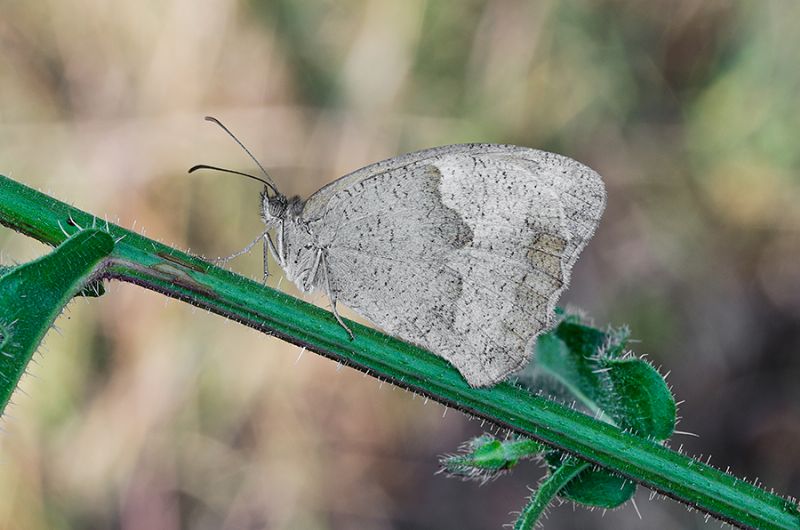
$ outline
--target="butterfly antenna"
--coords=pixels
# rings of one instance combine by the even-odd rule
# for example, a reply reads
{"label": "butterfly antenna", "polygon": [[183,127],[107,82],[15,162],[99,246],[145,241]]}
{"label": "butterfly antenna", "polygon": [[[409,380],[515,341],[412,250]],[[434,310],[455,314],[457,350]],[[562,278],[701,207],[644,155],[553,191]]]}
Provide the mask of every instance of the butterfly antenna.
{"label": "butterfly antenna", "polygon": [[[257,165],[266,178],[266,180],[258,179],[267,184],[272,189],[274,193],[278,194],[277,188],[271,178],[269,174],[264,167],[248,148],[219,120],[217,118],[210,116],[206,116],[204,119],[217,125],[227,133],[246,153]],[[239,173],[246,176],[253,176],[251,175]],[[238,173],[234,171],[227,171],[233,173]]]}
{"label": "butterfly antenna", "polygon": [[260,177],[247,173],[241,172],[239,171],[221,167],[203,164],[199,164],[194,166],[188,170],[188,174],[198,170],[204,170],[202,169],[212,170],[244,176],[262,182],[265,186],[269,188],[278,196],[278,192],[272,183]]}

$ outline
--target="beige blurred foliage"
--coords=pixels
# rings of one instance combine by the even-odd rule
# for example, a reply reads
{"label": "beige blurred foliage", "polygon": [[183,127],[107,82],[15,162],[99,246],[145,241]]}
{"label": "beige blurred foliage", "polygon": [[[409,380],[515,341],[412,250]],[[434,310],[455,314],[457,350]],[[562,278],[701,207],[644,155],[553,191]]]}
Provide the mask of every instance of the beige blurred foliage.
{"label": "beige blurred foliage", "polygon": [[[230,255],[259,233],[258,185],[229,175],[185,173],[196,162],[249,170],[254,164],[202,116],[216,115],[232,128],[272,172],[283,193],[307,195],[338,176],[374,161],[418,148],[468,141],[508,142],[559,151],[591,165],[607,179],[610,201],[603,225],[578,266],[566,301],[586,308],[599,322],[630,323],[642,351],[663,364],[684,404],[682,429],[702,433],[700,441],[686,440],[688,451],[715,453],[715,461],[787,493],[800,486],[799,453],[783,441],[800,435],[796,382],[800,321],[798,127],[800,123],[800,38],[794,28],[800,10],[795,2],[615,1],[314,1],[174,0],[135,2],[7,0],[0,5],[0,172],[100,216],[169,244],[208,256]],[[434,475],[437,456],[481,431],[480,424],[322,358],[134,286],[112,283],[102,299],[75,301],[50,335],[15,398],[0,438],[0,528],[44,528],[500,528],[541,475],[534,465],[482,489]],[[548,527],[668,528],[702,526],[702,518],[668,502],[648,503],[645,491],[639,500],[644,522],[628,507],[609,516],[555,509]],[[27,261],[45,251],[44,246],[3,230],[3,260]],[[256,251],[232,263],[234,270],[258,278],[261,258]]]}

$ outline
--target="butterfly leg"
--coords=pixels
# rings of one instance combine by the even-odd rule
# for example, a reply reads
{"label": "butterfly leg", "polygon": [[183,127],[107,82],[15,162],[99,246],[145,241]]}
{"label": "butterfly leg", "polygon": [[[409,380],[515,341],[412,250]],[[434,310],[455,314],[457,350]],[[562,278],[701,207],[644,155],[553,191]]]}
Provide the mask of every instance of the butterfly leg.
{"label": "butterfly leg", "polygon": [[263,238],[268,237],[268,232],[266,231],[261,233],[258,237],[251,242],[241,250],[229,256],[225,257],[218,258],[211,260],[214,264],[222,265],[250,251],[256,243]]}
{"label": "butterfly leg", "polygon": [[284,258],[280,250],[280,243],[276,248],[276,244],[273,241],[271,236],[267,231],[264,238],[264,284],[269,276],[268,269],[268,254],[271,254],[282,268],[284,265]]}
{"label": "butterfly leg", "polygon": [[344,322],[338,313],[336,305],[336,297],[331,288],[330,283],[328,267],[326,258],[324,252],[320,249],[320,254],[321,264],[323,268],[323,272],[327,294],[331,304],[331,310],[338,323],[342,326],[349,335],[351,340],[354,340],[354,336],[351,330]]}
{"label": "butterfly leg", "polygon": [[268,258],[270,250],[270,244],[271,240],[268,232],[263,239],[263,250],[262,254],[263,258],[263,284],[266,285],[269,277],[269,273]]}

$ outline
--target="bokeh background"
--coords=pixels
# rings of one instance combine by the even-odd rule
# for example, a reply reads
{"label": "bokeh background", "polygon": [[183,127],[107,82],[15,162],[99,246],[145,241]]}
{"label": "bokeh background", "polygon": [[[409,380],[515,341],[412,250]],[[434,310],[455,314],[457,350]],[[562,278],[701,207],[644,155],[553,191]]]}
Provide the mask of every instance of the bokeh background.
{"label": "bokeh background", "polygon": [[[170,244],[208,256],[230,255],[259,233],[258,184],[224,174],[185,174],[188,167],[201,161],[247,170],[253,165],[234,144],[201,118],[210,113],[227,122],[268,166],[285,194],[308,195],[329,181],[368,163],[419,148],[466,141],[507,142],[557,151],[589,164],[605,177],[610,201],[602,225],[577,266],[564,302],[584,309],[600,324],[630,324],[638,351],[665,368],[681,405],[680,429],[700,435],[675,437],[685,449],[786,494],[800,494],[800,237],[800,103],[800,4],[793,1],[521,1],[349,0],[345,1],[149,0],[137,2],[5,0],[0,6],[0,172],[78,206]],[[0,441],[0,527],[32,529],[89,528],[360,529],[501,528],[543,473],[534,463],[484,487],[436,476],[437,458],[481,431],[480,423],[308,353],[298,358],[297,348],[134,286],[112,284],[102,299],[75,301],[50,335],[5,420]],[[604,515],[566,506],[552,510],[546,528],[707,528],[702,517],[671,501],[653,500],[642,489],[636,498],[642,520],[631,506]],[[42,245],[2,229],[3,260],[25,261],[46,252]],[[259,278],[261,257],[257,251],[230,264],[237,272]]]}

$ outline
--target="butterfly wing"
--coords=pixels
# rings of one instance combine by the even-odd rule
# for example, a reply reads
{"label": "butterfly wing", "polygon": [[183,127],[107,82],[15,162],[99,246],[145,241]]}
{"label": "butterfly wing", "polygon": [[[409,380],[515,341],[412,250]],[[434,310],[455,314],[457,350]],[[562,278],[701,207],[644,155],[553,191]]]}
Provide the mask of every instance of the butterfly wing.
{"label": "butterfly wing", "polygon": [[388,332],[425,348],[453,363],[473,387],[494,384],[527,364],[532,340],[551,325],[556,301],[567,283],[573,263],[595,229],[604,208],[605,194],[601,178],[591,169],[563,156],[507,145],[467,144],[426,150],[377,163],[343,177],[318,192],[306,202],[303,215],[319,245],[326,249],[331,289],[338,299]]}

